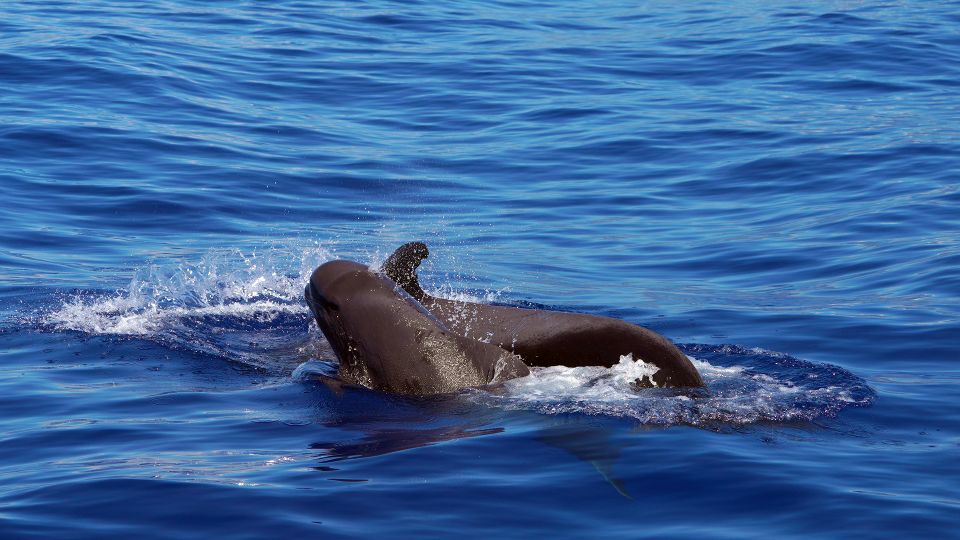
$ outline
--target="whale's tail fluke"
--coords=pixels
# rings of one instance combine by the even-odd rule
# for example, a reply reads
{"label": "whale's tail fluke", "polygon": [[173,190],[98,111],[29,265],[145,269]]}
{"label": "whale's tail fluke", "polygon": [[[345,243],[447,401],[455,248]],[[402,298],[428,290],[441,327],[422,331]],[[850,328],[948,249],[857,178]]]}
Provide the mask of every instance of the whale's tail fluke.
{"label": "whale's tail fluke", "polygon": [[429,256],[429,250],[424,242],[409,242],[399,247],[387,260],[382,266],[380,271],[396,283],[409,294],[418,300],[423,301],[426,295],[419,283],[416,271],[423,260]]}

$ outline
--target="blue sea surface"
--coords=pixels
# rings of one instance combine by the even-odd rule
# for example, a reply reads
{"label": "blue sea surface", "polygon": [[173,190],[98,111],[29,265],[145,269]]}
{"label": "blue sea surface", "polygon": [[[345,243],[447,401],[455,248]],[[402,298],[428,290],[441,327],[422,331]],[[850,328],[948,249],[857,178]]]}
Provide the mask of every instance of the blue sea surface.
{"label": "blue sea surface", "polygon": [[[325,2],[35,0],[0,3],[0,538],[548,537],[553,538],[960,538],[960,1],[652,2],[497,0]],[[421,272],[426,289],[447,297],[613,316],[654,329],[680,345],[701,370],[709,388],[698,395],[629,387],[638,365],[627,360],[612,368],[545,368],[501,388],[419,399],[320,385],[315,374],[335,374],[336,358],[311,318],[301,292],[313,267],[340,257],[377,266],[397,245],[422,239],[432,250]]]}

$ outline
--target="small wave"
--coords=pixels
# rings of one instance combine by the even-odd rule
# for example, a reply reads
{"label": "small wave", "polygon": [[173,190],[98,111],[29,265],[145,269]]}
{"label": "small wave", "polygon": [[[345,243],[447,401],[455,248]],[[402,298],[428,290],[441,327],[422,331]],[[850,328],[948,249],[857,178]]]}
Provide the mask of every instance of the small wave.
{"label": "small wave", "polygon": [[212,250],[197,263],[181,262],[171,265],[151,265],[137,271],[127,287],[112,294],[82,293],[66,300],[62,307],[46,314],[46,322],[61,330],[74,330],[96,334],[150,335],[162,330],[170,323],[184,318],[212,316],[234,316],[240,318],[269,319],[280,313],[303,313],[305,309],[301,301],[303,287],[315,266],[332,258],[325,248],[303,250],[298,256],[283,250],[273,250],[263,254],[246,254],[239,250]]}
{"label": "small wave", "polygon": [[111,335],[150,336],[161,332],[177,322],[192,318],[203,318],[213,316],[227,316],[242,319],[253,319],[264,322],[273,320],[281,313],[299,314],[303,311],[301,306],[265,300],[246,303],[242,301],[227,301],[214,305],[186,307],[181,306],[163,307],[152,303],[144,305],[135,299],[121,296],[93,297],[80,295],[70,300],[58,310],[50,314],[48,321],[60,330],[71,330],[100,335]]}
{"label": "small wave", "polygon": [[700,358],[689,357],[704,378],[706,389],[638,389],[633,381],[656,371],[656,367],[623,356],[620,363],[610,368],[594,367],[569,368],[560,366],[533,369],[531,376],[506,382],[502,392],[469,391],[468,395],[482,403],[514,410],[530,410],[546,414],[581,414],[633,418],[645,424],[664,425],[706,425],[718,423],[747,424],[766,421],[785,422],[835,416],[841,409],[870,405],[876,395],[861,379],[836,366],[808,362],[775,352],[731,346],[692,345],[686,348],[699,353]]}
{"label": "small wave", "polygon": [[307,330],[309,311],[302,301],[303,287],[314,267],[333,258],[329,250],[320,246],[305,248],[276,248],[248,254],[236,249],[210,251],[195,263],[183,261],[153,264],[137,271],[127,287],[111,293],[82,292],[67,298],[59,305],[39,315],[41,325],[58,331],[77,331],[89,334],[138,337],[197,352],[214,354],[259,367],[302,362],[303,356],[318,353],[317,347],[321,347]]}

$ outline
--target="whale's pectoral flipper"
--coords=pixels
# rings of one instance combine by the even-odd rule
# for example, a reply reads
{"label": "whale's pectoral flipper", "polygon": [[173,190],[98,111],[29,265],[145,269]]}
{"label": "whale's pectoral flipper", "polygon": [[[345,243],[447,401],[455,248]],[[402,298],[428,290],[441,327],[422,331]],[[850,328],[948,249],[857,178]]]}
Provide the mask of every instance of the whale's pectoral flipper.
{"label": "whale's pectoral flipper", "polygon": [[399,247],[387,260],[383,265],[380,271],[396,283],[409,294],[421,302],[426,295],[419,283],[416,271],[423,260],[429,256],[429,250],[423,242],[409,242]]}

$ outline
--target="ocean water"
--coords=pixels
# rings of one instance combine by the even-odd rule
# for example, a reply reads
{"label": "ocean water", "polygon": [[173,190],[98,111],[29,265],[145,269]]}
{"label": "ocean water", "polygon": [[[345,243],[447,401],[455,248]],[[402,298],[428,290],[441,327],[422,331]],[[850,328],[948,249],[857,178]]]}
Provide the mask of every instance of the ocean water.
{"label": "ocean water", "polygon": [[[530,537],[589,538],[957,538],[960,514],[960,1],[695,2],[450,1],[446,2],[53,1],[0,2],[0,538]],[[502,389],[412,400],[363,390],[332,391],[312,376],[335,373],[335,359],[300,297],[309,272],[323,261],[344,257],[376,266],[401,242],[425,240],[433,252],[421,271],[425,287],[442,296],[613,316],[652,328],[673,340],[697,363],[709,386],[704,394],[630,389],[629,379],[646,368],[627,359],[614,368],[545,368]]]}

